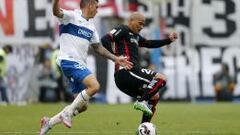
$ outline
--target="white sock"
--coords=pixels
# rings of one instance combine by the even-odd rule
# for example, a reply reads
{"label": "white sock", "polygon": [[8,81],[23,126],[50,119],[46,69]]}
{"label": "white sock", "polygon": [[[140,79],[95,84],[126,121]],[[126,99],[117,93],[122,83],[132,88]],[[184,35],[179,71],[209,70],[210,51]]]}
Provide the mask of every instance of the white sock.
{"label": "white sock", "polygon": [[81,113],[87,110],[88,106],[88,101],[84,106],[83,105],[81,109],[79,108],[78,108],[74,111],[73,116],[76,116]]}
{"label": "white sock", "polygon": [[86,90],[84,90],[80,93],[79,93],[72,103],[67,109],[68,113],[72,116],[73,116],[73,114],[77,108],[82,108],[82,106],[83,106],[88,103],[88,102],[91,97],[88,95],[87,96]]}
{"label": "white sock", "polygon": [[69,105],[67,106],[60,112],[51,118],[50,117],[49,124],[49,125],[51,128],[57,124],[61,123],[61,121],[60,117],[61,113],[65,111],[65,109],[66,111],[68,107],[69,109]]}
{"label": "white sock", "polygon": [[51,128],[57,124],[61,123],[61,121],[60,116],[62,112],[61,112],[57,114],[51,118],[50,117],[49,124],[49,125]]}
{"label": "white sock", "polygon": [[[69,109],[69,105],[65,107],[62,111],[55,115],[51,118],[50,117],[49,124],[49,125],[51,128],[56,125],[62,122],[60,118],[61,113],[68,109]],[[76,109],[73,114],[73,116],[76,116],[83,111],[80,109],[81,110],[77,109]],[[86,106],[87,106],[87,104],[83,105]]]}
{"label": "white sock", "polygon": [[89,101],[89,100],[91,97],[87,94],[86,90],[83,90],[80,94],[82,93],[82,97],[83,97],[85,101]]}
{"label": "white sock", "polygon": [[49,126],[52,127],[57,124],[61,123],[61,121],[60,116],[62,112],[67,111],[69,112],[71,116],[75,116],[79,114],[80,113],[78,109],[76,108],[80,108],[85,105],[86,105],[91,97],[88,94],[87,96],[86,90],[83,90],[82,92],[78,94],[78,95],[71,104],[65,107],[62,111],[51,118],[50,118],[49,122]]}

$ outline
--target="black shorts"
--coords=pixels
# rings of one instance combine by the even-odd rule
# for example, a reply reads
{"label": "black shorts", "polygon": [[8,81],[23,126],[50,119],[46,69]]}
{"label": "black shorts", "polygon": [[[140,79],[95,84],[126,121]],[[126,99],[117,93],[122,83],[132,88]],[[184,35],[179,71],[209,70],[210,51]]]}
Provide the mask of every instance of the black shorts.
{"label": "black shorts", "polygon": [[151,70],[137,67],[133,67],[131,70],[127,70],[123,69],[119,70],[114,74],[115,80],[115,82],[117,86],[121,91],[130,96],[133,97],[137,98],[138,96],[142,95],[142,89],[148,85],[156,74],[158,73]]}

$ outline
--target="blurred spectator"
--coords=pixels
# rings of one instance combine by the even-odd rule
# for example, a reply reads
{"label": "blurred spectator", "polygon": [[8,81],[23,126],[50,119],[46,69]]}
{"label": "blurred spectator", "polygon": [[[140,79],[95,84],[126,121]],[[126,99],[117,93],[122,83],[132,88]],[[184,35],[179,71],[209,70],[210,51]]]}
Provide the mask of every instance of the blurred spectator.
{"label": "blurred spectator", "polygon": [[234,77],[229,74],[229,68],[227,64],[223,63],[221,69],[221,71],[217,72],[214,76],[214,87],[216,95],[216,100],[219,101],[232,101],[233,99],[233,94],[235,87],[236,83],[234,79]]}
{"label": "blurred spectator", "polygon": [[2,101],[0,103],[4,105],[5,104],[9,103],[9,102],[6,89],[6,84],[7,68],[7,63],[6,58],[7,54],[11,53],[12,51],[12,47],[9,45],[7,45],[2,48],[0,48],[0,87],[1,99]]}
{"label": "blurred spectator", "polygon": [[51,55],[51,64],[54,76],[55,76],[57,84],[56,92],[57,96],[57,101],[64,101],[68,102],[69,100],[69,102],[73,100],[73,97],[71,93],[70,95],[70,93],[66,91],[67,87],[66,78],[64,78],[64,76],[60,68],[57,64],[56,61],[59,51],[59,49],[55,49],[55,51],[54,49]]}
{"label": "blurred spectator", "polygon": [[56,92],[57,84],[56,79],[54,75],[54,73],[51,66],[51,61],[49,59],[45,59],[43,63],[43,66],[40,72],[41,73],[39,77],[40,89],[39,101],[44,102],[56,102],[57,100]]}
{"label": "blurred spectator", "polygon": [[150,53],[150,63],[149,67],[151,70],[160,71],[161,71],[161,49],[159,48],[154,48],[156,49],[152,49]]}
{"label": "blurred spectator", "polygon": [[64,91],[63,80],[62,76],[61,71],[56,62],[56,59],[58,55],[59,51],[59,49],[55,49],[55,51],[54,49],[51,55],[51,65],[53,73],[54,77],[55,76],[57,83],[56,91],[57,97],[57,101],[64,101]]}
{"label": "blurred spectator", "polygon": [[[149,67],[151,70],[155,70],[156,71],[161,72],[161,48],[153,48],[155,49],[151,49],[150,54],[150,63]],[[151,29],[151,39],[161,39],[160,25],[157,24],[159,23],[152,23],[150,27]]]}

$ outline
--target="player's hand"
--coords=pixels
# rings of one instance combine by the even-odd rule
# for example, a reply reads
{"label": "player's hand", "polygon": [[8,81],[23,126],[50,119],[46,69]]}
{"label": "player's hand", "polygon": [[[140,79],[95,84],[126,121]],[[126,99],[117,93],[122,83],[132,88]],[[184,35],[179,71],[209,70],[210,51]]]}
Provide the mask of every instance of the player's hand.
{"label": "player's hand", "polygon": [[177,40],[178,36],[179,35],[175,32],[171,32],[168,37],[169,37],[169,39],[173,42]]}
{"label": "player's hand", "polygon": [[128,61],[127,57],[120,56],[116,58],[115,63],[118,64],[126,69],[128,69],[128,70],[132,68],[133,67],[133,63],[129,61]]}

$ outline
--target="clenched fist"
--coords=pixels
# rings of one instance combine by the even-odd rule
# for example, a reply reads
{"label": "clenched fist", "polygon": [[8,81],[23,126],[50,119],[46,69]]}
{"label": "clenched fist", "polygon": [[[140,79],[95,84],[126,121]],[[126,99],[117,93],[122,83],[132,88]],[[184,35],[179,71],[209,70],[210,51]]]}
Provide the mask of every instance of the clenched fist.
{"label": "clenched fist", "polygon": [[172,42],[176,41],[177,37],[178,39],[178,34],[175,32],[171,32],[168,37],[169,37],[169,38]]}

